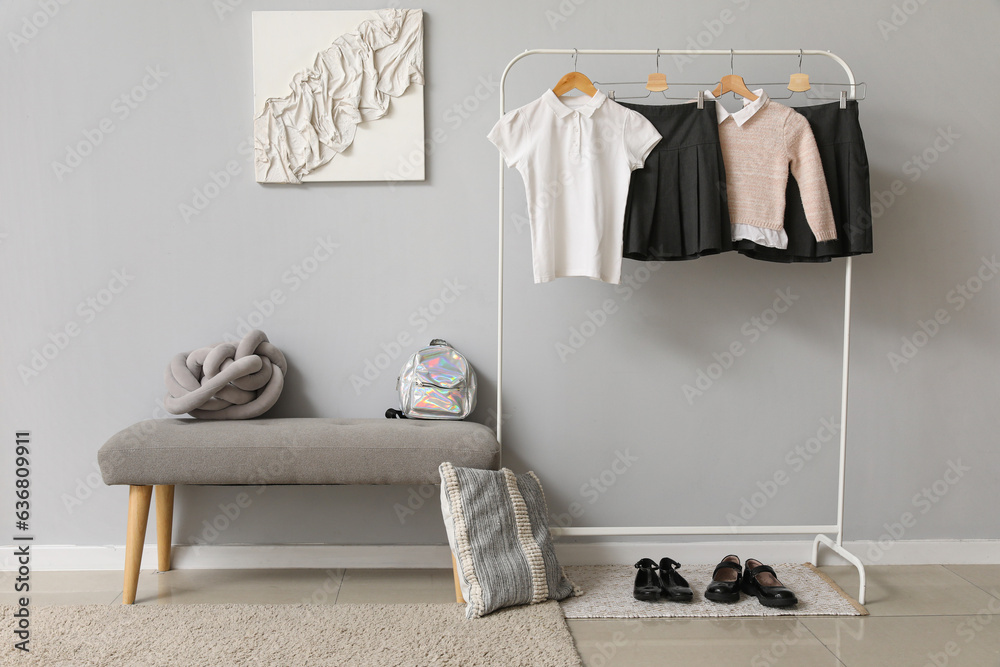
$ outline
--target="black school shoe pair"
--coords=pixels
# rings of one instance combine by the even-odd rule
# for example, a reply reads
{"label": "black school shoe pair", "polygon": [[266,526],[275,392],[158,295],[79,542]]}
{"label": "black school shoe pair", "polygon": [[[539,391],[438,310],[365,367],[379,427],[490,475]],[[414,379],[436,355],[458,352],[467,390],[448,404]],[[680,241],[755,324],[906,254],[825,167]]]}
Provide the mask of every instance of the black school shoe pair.
{"label": "black school shoe pair", "polygon": [[635,581],[633,594],[636,600],[645,601],[655,601],[661,598],[670,601],[684,602],[693,600],[693,593],[688,583],[676,570],[682,565],[669,558],[661,559],[658,566],[652,559],[644,558],[634,565],[638,570]]}
{"label": "black school shoe pair", "polygon": [[735,602],[739,600],[741,591],[747,595],[756,597],[761,604],[768,607],[788,607],[798,603],[795,593],[783,586],[776,576],[774,569],[753,559],[747,559],[745,573],[737,555],[728,555],[715,569],[712,581],[706,589],[705,596],[708,600],[719,602]]}

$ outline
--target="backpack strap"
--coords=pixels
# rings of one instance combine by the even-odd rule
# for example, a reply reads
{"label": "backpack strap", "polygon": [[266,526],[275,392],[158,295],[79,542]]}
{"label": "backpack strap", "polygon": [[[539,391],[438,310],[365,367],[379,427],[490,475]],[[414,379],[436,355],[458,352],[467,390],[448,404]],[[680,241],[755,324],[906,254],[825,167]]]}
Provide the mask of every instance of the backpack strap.
{"label": "backpack strap", "polygon": [[443,339],[436,338],[431,340],[429,344],[431,346],[443,346],[452,347],[448,342]]}
{"label": "backpack strap", "polygon": [[401,410],[391,408],[386,410],[385,415],[386,419],[409,419]]}

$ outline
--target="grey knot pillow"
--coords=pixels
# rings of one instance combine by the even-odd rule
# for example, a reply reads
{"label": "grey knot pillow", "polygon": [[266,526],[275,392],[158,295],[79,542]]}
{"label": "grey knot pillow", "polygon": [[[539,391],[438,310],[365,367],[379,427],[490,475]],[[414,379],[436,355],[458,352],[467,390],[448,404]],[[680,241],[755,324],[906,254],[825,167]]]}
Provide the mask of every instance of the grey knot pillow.
{"label": "grey knot pillow", "polygon": [[517,476],[507,468],[496,471],[457,467],[446,461],[440,466],[442,511],[450,546],[457,563],[462,594],[467,603],[466,618],[477,618],[504,607],[539,603],[549,599],[559,600],[581,593],[567,577],[557,561],[548,527],[548,513],[541,483],[532,471]]}

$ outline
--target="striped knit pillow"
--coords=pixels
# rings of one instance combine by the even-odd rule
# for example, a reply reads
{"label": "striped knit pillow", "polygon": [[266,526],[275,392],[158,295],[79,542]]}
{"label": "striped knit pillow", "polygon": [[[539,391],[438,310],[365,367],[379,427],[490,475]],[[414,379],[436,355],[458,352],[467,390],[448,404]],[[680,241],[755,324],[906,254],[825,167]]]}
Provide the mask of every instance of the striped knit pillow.
{"label": "striped knit pillow", "polygon": [[466,618],[477,618],[504,607],[542,602],[548,599],[560,600],[581,593],[565,575],[556,558],[548,527],[546,502],[540,481],[532,471],[517,476],[507,468],[495,471],[458,467],[446,462],[440,465],[442,510],[450,546],[457,562],[462,593],[467,603]]}

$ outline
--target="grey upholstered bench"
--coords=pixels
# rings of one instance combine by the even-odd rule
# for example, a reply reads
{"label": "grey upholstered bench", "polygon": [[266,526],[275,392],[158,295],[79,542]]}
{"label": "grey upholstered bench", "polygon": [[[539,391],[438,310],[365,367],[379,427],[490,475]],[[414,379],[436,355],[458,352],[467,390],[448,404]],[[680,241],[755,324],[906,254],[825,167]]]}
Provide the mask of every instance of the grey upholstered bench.
{"label": "grey upholstered bench", "polygon": [[190,418],[142,421],[114,435],[99,451],[98,459],[105,484],[130,486],[126,544],[123,604],[134,603],[152,491],[156,488],[158,570],[170,570],[174,485],[328,485],[439,484],[438,465],[447,460],[458,466],[496,470],[500,463],[500,446],[493,431],[484,425],[461,421],[362,419],[286,418],[237,421],[203,421]]}

